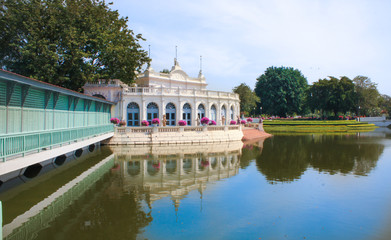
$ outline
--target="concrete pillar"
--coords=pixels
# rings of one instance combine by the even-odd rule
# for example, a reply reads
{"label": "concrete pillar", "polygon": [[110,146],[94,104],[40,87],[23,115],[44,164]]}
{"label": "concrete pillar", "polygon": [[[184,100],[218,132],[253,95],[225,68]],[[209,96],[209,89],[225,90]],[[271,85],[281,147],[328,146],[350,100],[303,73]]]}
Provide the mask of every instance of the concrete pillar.
{"label": "concrete pillar", "polygon": [[143,179],[144,179],[147,173],[147,160],[143,159],[145,160],[143,160],[140,162],[140,166],[141,170],[140,171]]}
{"label": "concrete pillar", "polygon": [[[119,116],[121,120],[125,120],[127,123],[127,107],[129,103],[130,102],[126,101],[124,97],[122,96],[120,101],[121,105],[118,107],[121,112],[121,114],[120,112]],[[122,107],[122,111],[121,111],[121,107]]]}
{"label": "concrete pillar", "polygon": [[183,120],[183,105],[187,102],[179,101],[178,102],[178,106],[176,120],[176,124],[177,124],[179,120]]}
{"label": "concrete pillar", "polygon": [[142,103],[140,107],[140,115],[141,117],[140,122],[147,119],[146,108],[146,100],[142,100]]}
{"label": "concrete pillar", "polygon": [[180,176],[184,175],[183,162],[184,157],[183,154],[179,154],[181,155],[179,159],[177,161],[177,170],[179,174],[179,176]]}
{"label": "concrete pillar", "polygon": [[221,112],[220,101],[218,101],[216,108],[216,123],[217,125],[221,125]]}
{"label": "concrete pillar", "polygon": [[160,110],[159,111],[160,116],[158,116],[161,121],[161,125],[159,126],[163,126],[162,120],[163,122],[163,116],[165,116],[166,112],[166,108],[167,102],[162,99],[161,100],[160,104],[157,105],[159,105],[159,109],[162,109]]}
{"label": "concrete pillar", "polygon": [[197,117],[198,117],[197,113],[198,105],[196,99],[194,99],[193,103],[191,107],[192,107],[192,126],[197,126]]}

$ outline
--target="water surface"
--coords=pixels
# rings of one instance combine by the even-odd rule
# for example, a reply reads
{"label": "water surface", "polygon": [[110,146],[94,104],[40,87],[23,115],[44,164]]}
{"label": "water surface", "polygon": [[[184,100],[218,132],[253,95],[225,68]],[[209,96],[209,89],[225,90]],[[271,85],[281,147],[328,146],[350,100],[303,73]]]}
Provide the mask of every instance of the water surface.
{"label": "water surface", "polygon": [[[25,184],[0,194],[0,198],[3,202],[4,225],[3,232],[7,239],[300,239],[391,239],[391,189],[388,185],[391,181],[391,135],[385,130],[379,129],[372,133],[344,135],[280,135],[252,144],[232,143],[212,145],[169,146],[101,148],[100,153],[85,160],[79,165],[75,164],[39,177]],[[17,219],[26,219],[22,224],[16,225]],[[32,211],[46,204],[42,210]]]}

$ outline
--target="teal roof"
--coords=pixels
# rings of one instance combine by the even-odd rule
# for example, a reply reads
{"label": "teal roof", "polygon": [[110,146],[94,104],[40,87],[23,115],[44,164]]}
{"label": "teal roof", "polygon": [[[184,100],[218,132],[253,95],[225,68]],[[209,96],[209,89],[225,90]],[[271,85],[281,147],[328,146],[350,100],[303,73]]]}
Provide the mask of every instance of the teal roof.
{"label": "teal roof", "polygon": [[61,87],[48,83],[30,78],[11,72],[0,69],[0,79],[6,80],[7,81],[11,81],[37,88],[61,93],[65,95],[68,95],[80,98],[87,99],[108,104],[114,105],[116,103],[109,101],[105,100],[101,98],[96,97],[87,95],[68,89]]}

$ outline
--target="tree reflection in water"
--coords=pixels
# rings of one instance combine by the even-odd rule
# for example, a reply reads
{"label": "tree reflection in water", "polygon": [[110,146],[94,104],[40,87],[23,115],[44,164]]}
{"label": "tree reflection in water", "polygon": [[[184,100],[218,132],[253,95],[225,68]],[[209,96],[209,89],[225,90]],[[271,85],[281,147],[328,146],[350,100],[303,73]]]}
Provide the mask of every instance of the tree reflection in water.
{"label": "tree reflection in water", "polygon": [[326,172],[330,174],[353,174],[359,176],[365,176],[375,167],[378,160],[384,149],[384,145],[376,142],[365,142],[354,135],[307,135],[303,136],[275,136],[265,141],[263,149],[254,149],[252,153],[245,149],[244,147],[240,165],[245,166],[246,160],[255,156],[257,168],[266,178],[270,182],[290,182],[300,178],[307,168],[311,167],[321,172]]}
{"label": "tree reflection in water", "polygon": [[266,178],[270,182],[276,181],[283,182],[289,182],[300,178],[300,177],[308,167],[307,153],[304,148],[306,145],[307,138],[295,137],[293,138],[276,136],[266,140],[261,155],[257,156],[256,163],[259,170]]}

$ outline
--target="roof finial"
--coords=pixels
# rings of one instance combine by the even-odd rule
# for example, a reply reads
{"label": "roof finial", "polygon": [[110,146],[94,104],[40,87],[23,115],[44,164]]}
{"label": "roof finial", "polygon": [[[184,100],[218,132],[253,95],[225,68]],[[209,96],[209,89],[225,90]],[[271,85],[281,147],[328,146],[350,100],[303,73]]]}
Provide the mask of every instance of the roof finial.
{"label": "roof finial", "polygon": [[177,46],[175,46],[175,55],[174,62],[174,66],[177,66],[178,65],[177,58]]}
{"label": "roof finial", "polygon": [[204,77],[202,73],[202,56],[200,56],[200,70],[198,76],[198,77],[200,80],[200,82],[203,78],[204,80]]}
{"label": "roof finial", "polygon": [[202,74],[202,54],[200,57],[200,71]]}

